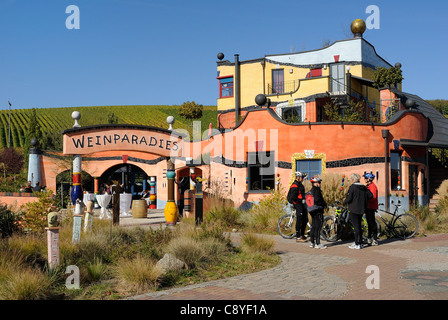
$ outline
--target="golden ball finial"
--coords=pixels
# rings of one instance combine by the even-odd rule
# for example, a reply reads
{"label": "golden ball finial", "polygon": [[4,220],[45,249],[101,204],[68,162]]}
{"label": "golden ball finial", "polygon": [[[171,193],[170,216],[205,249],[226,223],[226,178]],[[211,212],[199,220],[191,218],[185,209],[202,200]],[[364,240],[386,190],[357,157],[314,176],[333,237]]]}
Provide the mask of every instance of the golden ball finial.
{"label": "golden ball finial", "polygon": [[363,34],[366,30],[366,23],[361,19],[357,19],[353,21],[351,25],[351,30],[355,37],[362,37]]}

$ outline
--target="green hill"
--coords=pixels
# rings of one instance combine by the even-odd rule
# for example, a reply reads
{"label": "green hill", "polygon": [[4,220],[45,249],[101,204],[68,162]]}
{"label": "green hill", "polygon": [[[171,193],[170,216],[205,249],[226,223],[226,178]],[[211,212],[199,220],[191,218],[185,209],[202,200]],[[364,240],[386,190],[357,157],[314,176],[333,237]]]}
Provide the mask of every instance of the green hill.
{"label": "green hill", "polygon": [[[81,107],[47,108],[42,108],[36,109],[37,117],[43,133],[45,135],[51,132],[61,132],[72,127],[74,122],[71,117],[72,111],[78,111],[82,114],[79,122],[81,126],[87,126],[101,124],[107,124],[109,116],[112,112],[117,117],[119,124],[128,124],[145,125],[164,128],[169,128],[166,119],[169,115],[174,116],[177,122],[173,125],[174,129],[186,129],[189,123],[180,117],[178,113],[179,106],[157,105],[143,105],[139,106],[103,106]],[[11,147],[24,147],[25,135],[32,109],[17,109],[11,111]],[[216,129],[217,117],[217,106],[204,106],[203,115],[201,119],[202,131],[207,130],[211,122]],[[8,143],[8,132],[9,110],[0,110],[0,148],[7,147]]]}

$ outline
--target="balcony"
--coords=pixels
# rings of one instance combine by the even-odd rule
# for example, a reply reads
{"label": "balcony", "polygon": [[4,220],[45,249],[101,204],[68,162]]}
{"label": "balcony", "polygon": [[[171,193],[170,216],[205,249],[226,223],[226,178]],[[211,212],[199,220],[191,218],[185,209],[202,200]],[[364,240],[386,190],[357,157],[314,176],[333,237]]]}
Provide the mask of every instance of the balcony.
{"label": "balcony", "polygon": [[267,89],[267,96],[272,96],[290,95],[294,94],[295,98],[311,96],[311,95],[318,94],[326,93],[330,91],[330,79],[327,75],[323,77],[309,78],[286,81],[273,84],[268,82]]}

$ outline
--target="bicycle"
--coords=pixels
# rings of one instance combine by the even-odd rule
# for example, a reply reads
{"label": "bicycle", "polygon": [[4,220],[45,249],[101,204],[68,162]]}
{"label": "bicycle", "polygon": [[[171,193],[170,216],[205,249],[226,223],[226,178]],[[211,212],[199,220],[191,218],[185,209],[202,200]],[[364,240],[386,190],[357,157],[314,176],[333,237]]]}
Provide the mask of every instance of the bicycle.
{"label": "bicycle", "polygon": [[[295,237],[296,233],[296,221],[297,219],[295,209],[292,213],[284,215],[279,219],[277,227],[279,234],[285,239],[291,239]],[[307,227],[305,233],[307,237],[310,237],[311,227],[312,227],[309,221],[308,220]],[[322,231],[321,234],[321,240],[325,240],[322,236]]]}
{"label": "bicycle", "polygon": [[[401,202],[399,199],[398,204],[394,204],[392,200],[392,205],[396,207],[393,213],[380,209],[379,210],[393,216],[391,217],[393,218],[389,221],[383,218],[380,214],[376,213],[376,217],[380,218],[384,225],[387,231],[395,235],[396,237],[404,239],[408,239],[412,237],[417,233],[418,227],[418,221],[413,215],[405,213],[406,214],[398,214],[398,210],[401,206]],[[385,205],[381,203],[380,205]]]}
{"label": "bicycle", "polygon": [[[328,215],[324,217],[324,222],[323,227],[321,233],[321,237],[325,240],[329,242],[335,242],[342,238],[342,237],[346,229],[351,237],[354,233],[354,229],[349,218],[349,213],[348,209],[344,207],[339,205],[341,201],[337,201],[336,203],[329,206],[335,208],[335,216],[330,216]],[[364,242],[368,237],[368,225],[365,217],[363,214],[361,228],[362,226],[362,237]],[[381,226],[379,222],[375,220],[377,227],[377,236],[381,235]]]}

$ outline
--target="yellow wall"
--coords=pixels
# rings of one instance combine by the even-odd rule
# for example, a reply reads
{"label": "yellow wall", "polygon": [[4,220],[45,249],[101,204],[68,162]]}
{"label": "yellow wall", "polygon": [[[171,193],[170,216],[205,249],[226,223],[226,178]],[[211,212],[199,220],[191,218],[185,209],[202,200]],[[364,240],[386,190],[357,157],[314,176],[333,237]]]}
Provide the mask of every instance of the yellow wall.
{"label": "yellow wall", "polygon": [[[240,62],[241,96],[241,108],[255,105],[255,97],[261,93],[267,94],[272,102],[283,102],[292,99],[298,99],[307,97],[315,94],[324,93],[330,90],[330,65],[326,69],[322,67],[322,77],[306,79],[307,74],[310,72],[311,68],[302,68],[269,62],[265,62],[264,71],[262,62],[258,61],[252,62]],[[292,90],[290,86],[285,87],[285,93],[277,95],[268,95],[268,84],[272,84],[272,71],[276,69],[283,69],[285,85],[295,80],[295,86]],[[364,86],[355,81],[352,81],[352,89],[361,94],[368,97],[369,103],[375,101],[377,106],[379,106],[380,100],[380,95],[378,90]],[[370,68],[359,65],[350,65],[350,72],[352,75],[373,80],[374,70]],[[218,111],[231,110],[235,108],[235,100],[232,96],[231,98],[222,98],[217,100]],[[234,76],[235,70],[234,64],[229,66],[218,66],[218,71],[220,71],[220,77],[227,76]],[[301,80],[299,90],[292,93],[288,92],[296,89],[300,79]]]}

